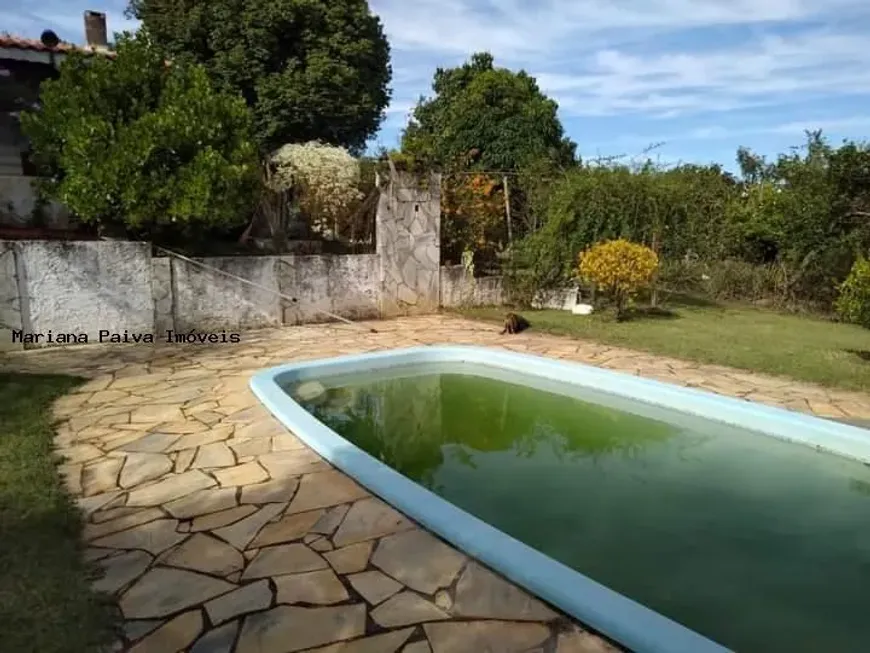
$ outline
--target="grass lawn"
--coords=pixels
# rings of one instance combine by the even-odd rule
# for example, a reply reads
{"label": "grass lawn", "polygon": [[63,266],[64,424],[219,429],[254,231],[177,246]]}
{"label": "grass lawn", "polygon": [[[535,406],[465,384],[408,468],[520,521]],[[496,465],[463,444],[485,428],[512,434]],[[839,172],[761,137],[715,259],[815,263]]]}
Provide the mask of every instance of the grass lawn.
{"label": "grass lawn", "polygon": [[[671,299],[661,312],[639,316],[621,323],[615,322],[610,312],[581,316],[558,310],[523,311],[533,330],[582,339],[688,360],[716,364],[788,377],[829,386],[861,391],[870,391],[870,331],[856,326],[836,323],[817,318],[787,314],[746,306],[723,306],[683,299]],[[458,312],[465,317],[502,323],[506,309],[502,307],[462,309]]]}
{"label": "grass lawn", "polygon": [[112,612],[110,605],[89,589],[93,571],[83,560],[80,536],[82,525],[80,514],[64,487],[56,469],[52,443],[51,402],[77,385],[80,381],[70,377],[42,375],[0,374],[0,651],[20,653],[91,653],[111,642]]}

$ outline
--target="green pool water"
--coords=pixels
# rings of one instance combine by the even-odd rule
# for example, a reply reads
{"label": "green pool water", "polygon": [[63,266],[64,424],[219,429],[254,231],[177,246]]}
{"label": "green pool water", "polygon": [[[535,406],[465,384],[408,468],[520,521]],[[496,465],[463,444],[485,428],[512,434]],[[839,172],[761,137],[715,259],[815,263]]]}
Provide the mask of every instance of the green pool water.
{"label": "green pool water", "polygon": [[722,424],[569,385],[508,375],[453,363],[408,366],[373,373],[321,378],[324,393],[301,404],[330,428],[391,467],[464,510],[585,575],[738,652],[862,652],[870,649],[870,466]]}

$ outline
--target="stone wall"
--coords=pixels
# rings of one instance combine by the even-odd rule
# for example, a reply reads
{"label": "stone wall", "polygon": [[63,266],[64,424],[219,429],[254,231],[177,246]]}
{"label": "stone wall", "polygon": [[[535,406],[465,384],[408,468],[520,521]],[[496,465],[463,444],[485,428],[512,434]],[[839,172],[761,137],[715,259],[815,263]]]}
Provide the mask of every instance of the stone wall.
{"label": "stone wall", "polygon": [[504,296],[503,279],[499,276],[492,276],[476,278],[468,274],[463,264],[452,266],[441,266],[440,271],[440,303],[442,307],[496,306],[504,304]]}
{"label": "stone wall", "polygon": [[381,314],[386,317],[430,313],[438,310],[440,298],[440,175],[434,174],[422,179],[410,173],[400,172],[391,176],[381,194],[377,210],[376,225],[377,252],[380,258],[380,302]]}

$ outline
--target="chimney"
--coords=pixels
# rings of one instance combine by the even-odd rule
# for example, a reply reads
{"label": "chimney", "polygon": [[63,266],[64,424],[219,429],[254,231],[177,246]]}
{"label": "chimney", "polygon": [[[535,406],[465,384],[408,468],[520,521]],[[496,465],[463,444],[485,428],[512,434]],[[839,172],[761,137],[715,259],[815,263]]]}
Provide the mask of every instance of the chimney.
{"label": "chimney", "polygon": [[106,48],[108,45],[108,39],[105,13],[88,10],[84,12],[85,33],[87,45],[98,48]]}

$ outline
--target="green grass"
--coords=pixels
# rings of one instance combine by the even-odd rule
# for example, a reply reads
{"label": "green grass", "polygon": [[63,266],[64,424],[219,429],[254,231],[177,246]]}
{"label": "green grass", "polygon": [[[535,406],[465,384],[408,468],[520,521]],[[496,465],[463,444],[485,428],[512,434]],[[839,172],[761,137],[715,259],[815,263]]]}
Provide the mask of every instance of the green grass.
{"label": "green grass", "polygon": [[[828,386],[861,391],[870,391],[870,331],[856,326],[832,322],[819,318],[783,313],[748,306],[720,305],[686,299],[670,301],[665,310],[653,314],[643,313],[628,321],[617,323],[609,311],[582,316],[559,310],[522,311],[535,331],[567,336],[686,360],[723,365],[741,369],[783,376]],[[503,307],[462,309],[457,312],[465,317],[503,323],[505,311]]]}
{"label": "green grass", "polygon": [[53,401],[73,389],[80,381],[72,377],[45,375],[0,374],[0,651],[20,653],[72,653],[97,651],[111,641],[113,612],[108,602],[89,588],[95,569],[83,561],[82,524],[80,513],[65,489],[56,467],[57,457],[53,451],[53,432],[50,407]]}

